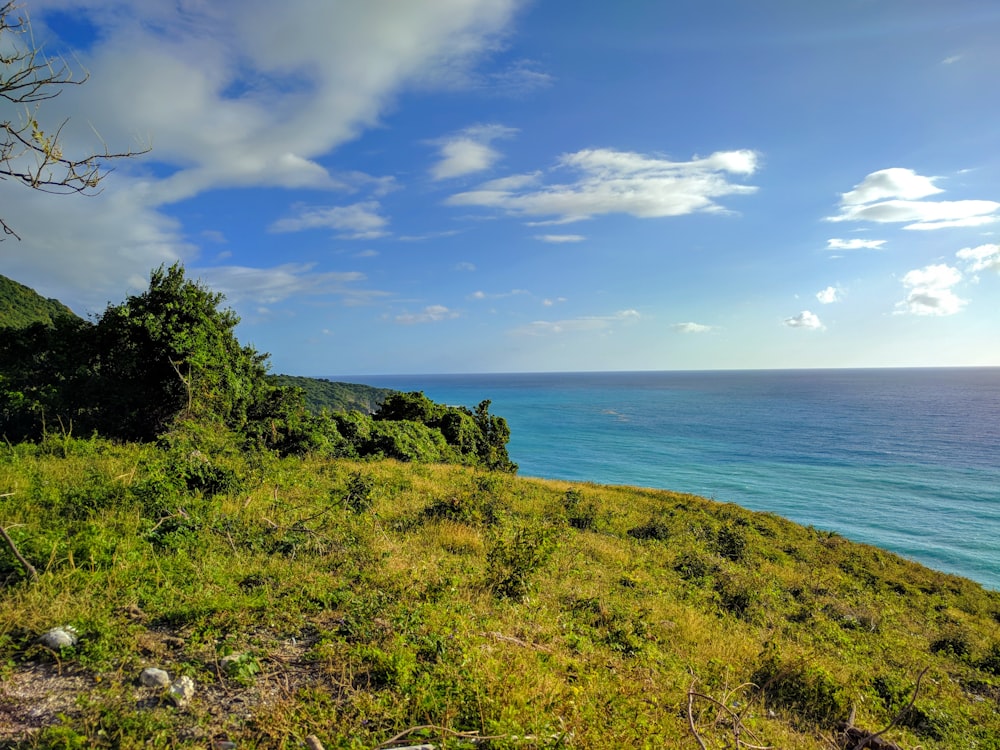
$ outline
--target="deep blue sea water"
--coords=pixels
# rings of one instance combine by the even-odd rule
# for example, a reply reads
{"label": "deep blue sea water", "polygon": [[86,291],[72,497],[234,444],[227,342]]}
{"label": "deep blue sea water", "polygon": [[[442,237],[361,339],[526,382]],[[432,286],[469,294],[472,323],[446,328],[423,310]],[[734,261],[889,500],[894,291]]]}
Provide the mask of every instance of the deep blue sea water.
{"label": "deep blue sea water", "polygon": [[1000,591],[1000,368],[906,369],[383,376],[361,378],[366,384],[423,392],[434,401],[472,407],[488,397],[492,412],[506,418],[512,430],[509,452],[521,475],[653,487],[692,493],[780,515],[899,553],[937,569],[958,574]]}

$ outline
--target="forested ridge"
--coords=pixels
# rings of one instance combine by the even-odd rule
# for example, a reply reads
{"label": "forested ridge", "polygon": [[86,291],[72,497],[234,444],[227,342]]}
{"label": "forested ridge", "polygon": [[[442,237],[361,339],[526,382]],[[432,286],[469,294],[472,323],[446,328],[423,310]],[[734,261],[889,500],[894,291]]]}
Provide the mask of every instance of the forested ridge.
{"label": "forested ridge", "polygon": [[21,328],[37,322],[50,324],[59,317],[76,317],[72,310],[56,299],[43,298],[35,290],[0,274],[0,327],[8,327]]}
{"label": "forested ridge", "polygon": [[321,378],[277,374],[270,376],[272,382],[277,385],[294,387],[302,390],[307,408],[315,414],[324,411],[360,411],[368,413],[374,413],[388,396],[394,392],[392,389],[382,388],[361,384],[342,382]]}

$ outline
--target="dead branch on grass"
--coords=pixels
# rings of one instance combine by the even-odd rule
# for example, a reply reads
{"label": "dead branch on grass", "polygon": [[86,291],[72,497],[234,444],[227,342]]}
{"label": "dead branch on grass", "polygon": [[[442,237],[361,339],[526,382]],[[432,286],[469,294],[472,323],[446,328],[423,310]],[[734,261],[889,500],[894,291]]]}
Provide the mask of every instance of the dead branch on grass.
{"label": "dead branch on grass", "polygon": [[912,696],[906,706],[897,713],[886,727],[879,731],[871,733],[854,726],[854,712],[853,707],[848,721],[843,723],[841,731],[845,750],[901,750],[897,744],[878,739],[899,722],[912,709],[919,692],[921,682],[930,667],[925,667],[918,676]]}
{"label": "dead branch on grass", "polygon": [[[702,750],[708,750],[696,726],[694,715],[694,704],[696,698],[706,701],[718,708],[726,715],[731,722],[735,750],[773,750],[770,746],[759,744],[752,744],[743,739],[742,735],[745,734],[752,738],[754,743],[762,742],[752,730],[743,723],[743,712],[737,712],[729,706],[730,701],[734,694],[743,688],[756,687],[753,683],[743,683],[727,693],[722,701],[716,699],[706,694],[694,690],[696,681],[691,684],[687,694],[688,703],[687,710],[689,729]],[[718,726],[720,720],[717,718],[713,726]]]}
{"label": "dead branch on grass", "polygon": [[39,581],[39,574],[35,568],[20,552],[5,527],[0,526],[0,534],[13,554],[25,569],[32,583]]}

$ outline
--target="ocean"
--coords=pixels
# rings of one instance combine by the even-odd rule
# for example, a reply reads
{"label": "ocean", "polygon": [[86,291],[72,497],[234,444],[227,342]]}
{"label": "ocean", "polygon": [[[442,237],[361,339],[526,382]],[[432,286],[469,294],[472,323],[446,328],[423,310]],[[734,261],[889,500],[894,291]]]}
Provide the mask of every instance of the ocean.
{"label": "ocean", "polygon": [[686,492],[763,511],[890,550],[928,566],[975,580],[1000,591],[1000,368],[909,369],[505,374],[384,376],[360,378],[367,384],[408,391],[420,390],[436,402],[472,407],[490,398],[491,412],[507,418],[512,434],[508,449],[522,476],[641,486]]}

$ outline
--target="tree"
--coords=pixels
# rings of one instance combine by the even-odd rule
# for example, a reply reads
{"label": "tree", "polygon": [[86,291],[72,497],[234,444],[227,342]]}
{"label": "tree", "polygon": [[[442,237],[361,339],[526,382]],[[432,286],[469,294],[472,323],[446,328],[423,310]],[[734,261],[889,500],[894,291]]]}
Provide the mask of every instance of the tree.
{"label": "tree", "polygon": [[[149,150],[113,153],[106,147],[103,152],[72,156],[64,153],[60,137],[66,121],[57,126],[53,132],[47,133],[40,127],[37,115],[40,103],[58,96],[66,85],[81,85],[90,76],[75,78],[72,69],[61,60],[54,61],[46,57],[34,41],[27,15],[19,15],[17,2],[9,0],[0,4],[0,99],[18,113],[15,117],[0,116],[0,179],[11,179],[29,188],[52,193],[93,193],[107,174],[105,163],[110,160],[134,156]],[[1,216],[0,225],[5,235],[21,239]]]}
{"label": "tree", "polygon": [[233,332],[240,318],[231,310],[219,308],[224,296],[185,278],[183,266],[177,263],[167,268],[162,266],[151,273],[148,291],[107,308],[97,324],[96,340],[100,361],[97,368],[102,384],[102,402],[97,409],[109,423],[99,427],[99,432],[129,439],[149,440],[162,433],[179,415],[219,421],[229,428],[243,432],[253,416],[270,412],[265,404],[282,390],[266,381],[268,356],[240,344]]}
{"label": "tree", "polygon": [[240,344],[233,333],[239,319],[231,310],[219,308],[223,297],[186,278],[180,263],[152,271],[148,290],[107,308],[95,323],[64,316],[50,324],[38,323],[24,329],[0,328],[0,434],[12,441],[40,438],[48,429],[72,429],[85,436],[93,432],[112,439],[150,441],[164,434],[181,420],[189,419],[235,431],[254,443],[271,444],[283,439],[288,426],[306,414],[300,391],[271,384],[267,376],[267,355]]}

